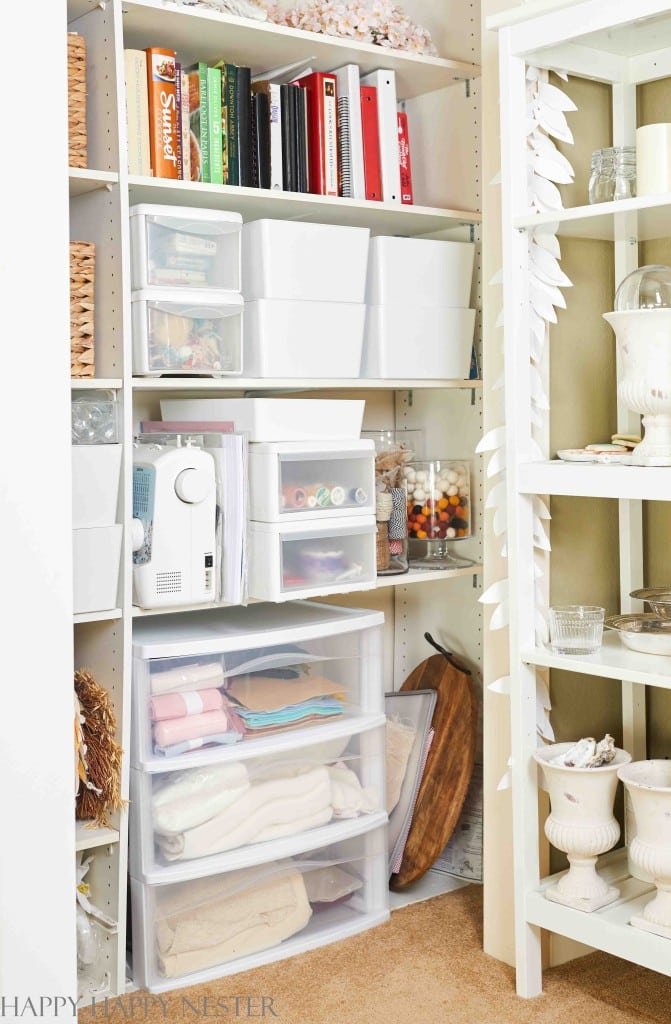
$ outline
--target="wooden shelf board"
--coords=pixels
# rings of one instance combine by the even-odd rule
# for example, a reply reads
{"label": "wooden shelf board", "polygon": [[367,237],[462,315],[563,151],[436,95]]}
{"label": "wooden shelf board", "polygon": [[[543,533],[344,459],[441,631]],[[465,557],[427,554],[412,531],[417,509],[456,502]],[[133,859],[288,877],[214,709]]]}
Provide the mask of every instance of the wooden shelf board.
{"label": "wooden shelf board", "polygon": [[465,224],[481,223],[482,215],[478,212],[357,200],[263,189],[136,176],[129,176],[129,192],[131,205],[142,203],[159,203],[212,208],[240,212],[245,220],[268,217],[305,220],[322,223],[369,227],[373,234],[415,235],[432,233]]}
{"label": "wooden shelf board", "polygon": [[671,234],[671,192],[658,195],[637,197],[632,199],[574,207],[550,213],[524,215],[513,220],[516,228],[538,228],[544,225],[558,225],[558,235],[567,237],[614,241],[625,241],[632,238],[641,241],[665,237]]}
{"label": "wooden shelf board", "polygon": [[519,493],[579,496],[595,498],[614,498],[665,501],[671,500],[671,489],[669,485],[669,468],[628,466],[611,464],[573,463],[552,460],[547,462],[528,463],[518,466]]}
{"label": "wooden shelf board", "polygon": [[590,655],[562,655],[554,653],[549,647],[522,651],[522,659],[524,663],[579,673],[585,675],[643,684],[671,690],[671,658],[660,655],[652,655],[634,651],[624,646],[616,632],[606,628],[604,632],[601,650]]}
{"label": "wooden shelf board", "polygon": [[71,198],[108,187],[118,182],[120,176],[115,172],[95,170],[91,169],[69,168],[69,194]]}
{"label": "wooden shelf board", "polygon": [[91,821],[76,821],[76,850],[79,851],[90,849],[105,845],[116,843],[119,841],[119,832],[111,828],[95,826]]}
{"label": "wooden shelf board", "polygon": [[305,59],[314,70],[328,71],[351,62],[359,65],[363,74],[380,67],[395,70],[398,99],[404,99],[450,86],[455,82],[480,77],[480,67],[470,62],[418,55],[337,37],[303,31],[267,22],[235,17],[199,7],[189,9],[164,0],[132,0],[123,4],[124,46],[142,48],[152,45],[160,45],[175,49],[184,65],[200,59],[210,63],[224,58],[234,64],[251,67],[254,74]]}
{"label": "wooden shelf board", "polygon": [[652,886],[630,876],[626,869],[626,851],[617,851],[617,855],[607,861],[607,866],[600,873],[620,890],[620,900],[591,914],[568,908],[545,899],[544,891],[555,884],[562,873],[544,879],[539,890],[528,894],[526,902],[526,917],[530,923],[666,975],[671,975],[671,958],[669,954],[669,939],[632,927],[629,922],[632,916],[639,914],[652,897]]}
{"label": "wooden shelf board", "polygon": [[83,613],[76,613],[73,618],[75,624],[92,622],[116,620],[121,619],[123,614],[120,608],[102,611]]}
{"label": "wooden shelf board", "polygon": [[123,383],[121,378],[71,378],[71,386],[72,390],[117,390],[122,388]]}
{"label": "wooden shelf board", "polygon": [[270,379],[235,377],[221,378],[148,378],[135,377],[131,385],[135,391],[181,391],[209,393],[223,391],[284,392],[326,390],[441,390],[445,389],[478,390],[482,388],[482,380],[419,380],[343,378],[309,379]]}

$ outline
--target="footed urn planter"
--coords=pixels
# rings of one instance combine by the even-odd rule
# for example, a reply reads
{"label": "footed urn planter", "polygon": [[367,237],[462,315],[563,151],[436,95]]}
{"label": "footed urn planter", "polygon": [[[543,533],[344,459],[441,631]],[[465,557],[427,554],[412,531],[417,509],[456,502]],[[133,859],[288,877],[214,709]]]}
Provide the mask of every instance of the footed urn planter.
{"label": "footed urn planter", "polygon": [[597,768],[581,768],[549,763],[573,747],[574,743],[562,743],[540,748],[533,755],[542,771],[546,788],[550,796],[551,810],[545,824],[545,834],[552,845],[567,854],[570,867],[555,886],[545,892],[546,899],[586,912],[593,912],[619,898],[619,890],[607,884],[596,870],[597,857],[614,847],[620,837],[620,827],[613,814],[613,805],[618,782],[618,770],[631,762],[631,756],[626,752],[616,748],[614,761]]}
{"label": "footed urn planter", "polygon": [[626,788],[631,804],[635,820],[636,834],[631,843],[629,854],[633,867],[645,877],[652,878],[657,889],[656,896],[645,905],[642,914],[632,918],[630,923],[636,927],[671,939],[671,761],[659,759],[634,762],[619,769],[618,775]]}

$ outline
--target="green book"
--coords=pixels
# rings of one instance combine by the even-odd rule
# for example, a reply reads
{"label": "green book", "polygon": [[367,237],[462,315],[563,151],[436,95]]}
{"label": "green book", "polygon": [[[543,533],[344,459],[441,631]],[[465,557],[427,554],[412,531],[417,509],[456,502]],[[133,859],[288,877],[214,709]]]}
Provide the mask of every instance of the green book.
{"label": "green book", "polygon": [[236,65],[225,64],[222,73],[222,86],[225,99],[226,115],[226,140],[227,162],[227,176],[224,182],[230,185],[239,185],[240,181],[239,173],[238,132],[237,70]]}
{"label": "green book", "polygon": [[210,182],[214,184],[223,184],[222,128],[221,71],[218,67],[208,67],[207,72],[207,99],[209,134],[209,146]]}
{"label": "green book", "polygon": [[190,125],[192,148],[191,180],[210,182],[210,164],[208,118],[207,89],[207,76],[208,68],[206,62],[197,62],[184,69],[188,77],[190,113]]}

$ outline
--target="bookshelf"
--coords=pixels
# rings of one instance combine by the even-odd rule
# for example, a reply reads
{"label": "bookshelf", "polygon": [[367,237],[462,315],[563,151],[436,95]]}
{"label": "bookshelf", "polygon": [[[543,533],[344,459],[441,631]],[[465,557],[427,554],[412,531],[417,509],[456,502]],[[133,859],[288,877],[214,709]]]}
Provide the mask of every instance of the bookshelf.
{"label": "bookshelf", "polygon": [[[480,594],[483,492],[481,468],[473,453],[482,432],[482,380],[438,380],[133,378],[131,353],[129,206],[141,202],[239,211],[245,220],[267,217],[369,227],[373,233],[480,241],[478,65],[468,59],[478,46],[467,3],[463,7],[455,60],[424,57],[219,14],[206,8],[188,8],[163,0],[110,0],[105,4],[68,0],[68,27],[86,36],[93,78],[89,98],[89,170],[70,170],[70,214],[73,237],[91,238],[98,246],[99,378],[73,383],[73,387],[116,389],[122,405],[122,504],[125,527],[118,609],[75,619],[75,665],[87,665],[110,690],[115,703],[121,744],[128,755],[129,738],[132,625],[142,613],[132,605],[130,532],[133,428],[140,418],[158,419],[162,394],[307,394],[366,398],[365,429],[422,427],[427,452],[473,459],[474,537],[461,543],[458,552],[473,560],[472,568],[447,571],[412,570],[405,576],[379,578],[376,589],[327,600],[340,604],[385,611],[384,660],[388,688],[398,687],[416,664],[432,653],[422,636],[427,629],[478,669],[482,661]],[[416,206],[406,206],[130,176],[125,168],[123,49],[159,45],[176,48],[182,61],[227,59],[260,70],[309,57],[315,69],[330,69],[351,61],[366,71],[382,66],[393,68],[418,143],[413,153]],[[127,815],[122,813],[104,835],[93,834],[89,848],[86,829],[78,828],[77,849],[96,848],[91,898],[118,922],[118,934],[105,936],[109,996],[126,990]],[[430,886],[395,896],[394,906],[451,888],[455,879],[437,873]],[[436,147],[435,118],[449,120],[449,129]],[[479,245],[472,304],[480,307]],[[442,147],[459,145],[459,159],[445,163]],[[128,760],[125,756],[122,782],[123,796],[128,797]]]}

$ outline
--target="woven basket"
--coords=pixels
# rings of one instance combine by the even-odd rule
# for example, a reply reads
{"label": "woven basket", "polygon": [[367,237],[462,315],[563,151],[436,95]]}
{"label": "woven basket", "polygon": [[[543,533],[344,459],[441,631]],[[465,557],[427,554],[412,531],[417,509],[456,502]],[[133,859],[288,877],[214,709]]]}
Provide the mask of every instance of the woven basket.
{"label": "woven basket", "polygon": [[70,326],[71,348],[71,377],[76,378],[87,378],[95,376],[94,346],[94,292],[95,270],[95,243],[74,240],[70,245]]}
{"label": "woven basket", "polygon": [[69,166],[79,168],[87,168],[87,138],[86,115],[87,96],[86,77],[86,43],[84,37],[71,31],[68,35],[68,122]]}

